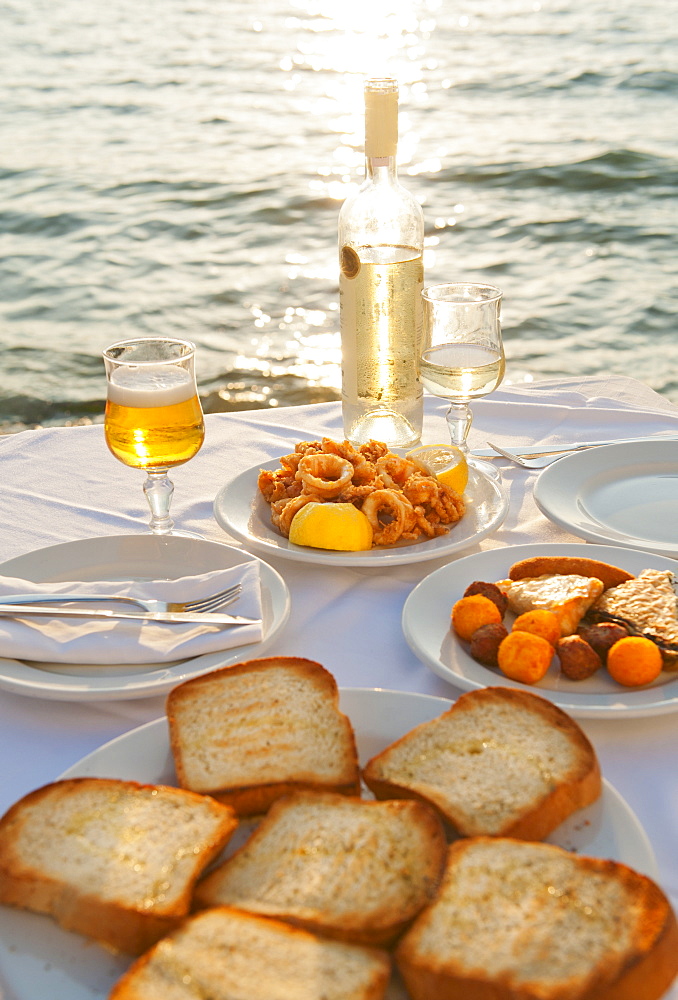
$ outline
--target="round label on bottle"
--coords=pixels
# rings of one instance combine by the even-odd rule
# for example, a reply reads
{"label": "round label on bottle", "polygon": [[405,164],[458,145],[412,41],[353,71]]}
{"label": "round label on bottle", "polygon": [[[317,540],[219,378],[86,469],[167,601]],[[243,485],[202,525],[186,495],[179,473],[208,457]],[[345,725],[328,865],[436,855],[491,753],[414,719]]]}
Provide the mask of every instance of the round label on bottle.
{"label": "round label on bottle", "polygon": [[342,274],[347,278],[351,279],[356,277],[360,270],[361,266],[359,257],[356,251],[351,247],[347,245],[341,249],[340,256],[340,265]]}

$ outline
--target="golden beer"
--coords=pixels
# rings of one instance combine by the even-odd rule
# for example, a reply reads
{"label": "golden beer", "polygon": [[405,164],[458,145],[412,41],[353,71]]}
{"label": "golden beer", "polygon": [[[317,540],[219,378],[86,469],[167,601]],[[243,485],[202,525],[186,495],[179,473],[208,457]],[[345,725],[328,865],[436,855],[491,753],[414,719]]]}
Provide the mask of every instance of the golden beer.
{"label": "golden beer", "polygon": [[199,451],[204,439],[204,420],[194,381],[189,372],[177,366],[166,366],[161,368],[118,370],[109,381],[105,417],[105,437],[109,449],[118,460],[131,467],[142,469],[167,468],[187,462]]}

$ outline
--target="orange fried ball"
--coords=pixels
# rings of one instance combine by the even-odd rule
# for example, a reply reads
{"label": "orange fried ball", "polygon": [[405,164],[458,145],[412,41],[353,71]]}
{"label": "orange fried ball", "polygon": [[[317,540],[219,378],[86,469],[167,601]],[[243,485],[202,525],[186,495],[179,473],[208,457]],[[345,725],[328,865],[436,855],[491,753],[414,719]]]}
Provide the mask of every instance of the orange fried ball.
{"label": "orange fried ball", "polygon": [[452,627],[461,640],[469,641],[477,629],[488,624],[501,623],[502,615],[494,602],[481,594],[476,594],[463,597],[455,603],[452,609]]}
{"label": "orange fried ball", "polygon": [[498,650],[498,667],[508,678],[528,684],[534,684],[543,678],[549,667],[554,654],[554,648],[547,640],[540,636],[529,632],[519,631],[512,631],[501,643]]}
{"label": "orange fried ball", "polygon": [[617,641],[610,649],[607,656],[607,667],[608,671],[615,681],[625,686],[633,687],[647,684],[655,680],[661,672],[663,666],[661,653],[656,644],[647,638],[636,636],[628,636]]}
{"label": "orange fried ball", "polygon": [[559,620],[554,613],[545,609],[535,609],[519,615],[515,620],[512,627],[512,631],[522,631],[534,634],[544,639],[554,647],[561,637]]}

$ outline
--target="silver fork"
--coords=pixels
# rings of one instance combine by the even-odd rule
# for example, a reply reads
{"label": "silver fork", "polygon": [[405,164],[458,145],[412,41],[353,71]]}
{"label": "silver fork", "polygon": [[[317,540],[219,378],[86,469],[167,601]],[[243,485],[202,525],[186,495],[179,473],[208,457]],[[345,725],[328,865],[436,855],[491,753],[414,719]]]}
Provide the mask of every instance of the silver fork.
{"label": "silver fork", "polygon": [[569,449],[553,454],[546,454],[539,456],[527,458],[511,453],[488,441],[487,444],[496,452],[510,461],[524,468],[531,469],[539,469],[544,468],[549,465],[568,454],[571,454],[573,450],[584,450],[582,449]]}
{"label": "silver fork", "polygon": [[242,590],[242,585],[238,583],[205,598],[191,602],[179,603],[148,599],[109,595],[53,594],[31,594],[0,596],[0,604],[32,604],[76,602],[97,603],[119,602],[137,606],[148,612],[195,612],[199,613],[216,611],[233,603],[239,596]]}

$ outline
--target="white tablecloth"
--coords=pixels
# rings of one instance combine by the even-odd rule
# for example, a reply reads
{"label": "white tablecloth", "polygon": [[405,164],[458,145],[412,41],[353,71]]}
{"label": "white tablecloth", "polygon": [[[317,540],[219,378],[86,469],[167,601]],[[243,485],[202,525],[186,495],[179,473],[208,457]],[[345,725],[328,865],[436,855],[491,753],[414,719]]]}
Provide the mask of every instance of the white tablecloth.
{"label": "white tablecloth", "polygon": [[[454,698],[460,693],[419,662],[403,639],[400,622],[403,603],[414,586],[446,560],[390,568],[386,574],[370,569],[327,568],[271,558],[291,589],[292,609],[288,624],[270,652],[316,659],[334,674],[340,686],[388,688]],[[142,474],[121,466],[106,450],[102,425],[29,431],[0,439],[0,558],[6,559],[44,546],[85,537],[142,531],[149,517],[141,491]],[[616,377],[573,379],[504,388],[474,406],[471,446],[483,447],[488,438],[504,445],[627,437],[678,429],[678,408],[634,380]],[[39,700],[0,690],[0,813],[26,792],[54,779],[58,774],[104,742],[164,713],[164,697],[75,703]],[[332,403],[281,409],[260,410],[208,416],[206,444],[195,459],[172,473],[176,486],[173,511],[177,524],[217,541],[231,541],[214,520],[212,506],[215,494],[227,480],[244,470],[288,452],[296,441],[323,436],[342,438],[340,405]],[[670,714],[650,718],[580,721],[599,753],[604,775],[624,797],[645,827],[658,861],[661,884],[678,911],[678,769],[678,716]],[[504,482],[510,493],[510,509],[503,527],[475,550],[531,542],[581,541],[547,521],[532,501],[531,488],[537,475],[499,460]],[[427,444],[447,440],[444,403],[428,397],[423,439]],[[678,1000],[678,986],[668,995]]]}

